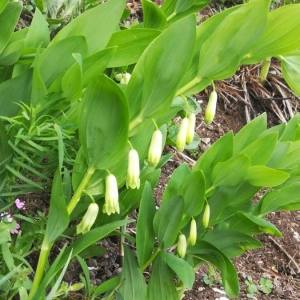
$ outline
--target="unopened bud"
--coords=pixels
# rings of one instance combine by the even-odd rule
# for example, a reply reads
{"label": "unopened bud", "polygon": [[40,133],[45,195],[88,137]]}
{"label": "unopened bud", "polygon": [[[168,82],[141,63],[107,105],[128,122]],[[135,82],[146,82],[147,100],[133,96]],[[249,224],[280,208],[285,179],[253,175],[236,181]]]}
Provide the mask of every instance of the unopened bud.
{"label": "unopened bud", "polygon": [[195,245],[197,238],[197,228],[196,221],[193,219],[191,220],[190,229],[189,242],[192,246]]}
{"label": "unopened bud", "polygon": [[181,124],[180,124],[178,133],[176,141],[176,146],[178,151],[181,152],[183,151],[186,143],[187,134],[189,123],[189,122],[188,118],[184,117],[186,118],[182,119]]}
{"label": "unopened bud", "polygon": [[211,124],[214,118],[216,111],[217,99],[217,95],[216,91],[212,91],[211,95],[210,95],[208,104],[206,109],[205,116],[205,123],[207,124]]}
{"label": "unopened bud", "polygon": [[90,231],[90,229],[94,223],[97,217],[99,209],[98,205],[95,203],[91,203],[88,208],[80,223],[77,225],[76,230],[77,234],[81,233],[84,234],[89,231]]}
{"label": "unopened bud", "polygon": [[210,208],[209,204],[206,204],[206,206],[204,212],[202,221],[204,228],[207,228],[209,224],[210,214]]}
{"label": "unopened bud", "polygon": [[186,139],[186,144],[188,145],[192,142],[194,138],[195,128],[195,123],[196,117],[194,113],[191,113],[188,118],[189,123],[188,124],[187,134]]}
{"label": "unopened bud", "polygon": [[120,73],[115,75],[115,79],[121,83],[122,84],[128,84],[129,81],[131,77],[131,74],[129,73]]}
{"label": "unopened bud", "polygon": [[82,283],[77,283],[69,287],[69,291],[70,291],[72,292],[82,290],[80,289],[84,288],[84,284]]}
{"label": "unopened bud", "polygon": [[180,234],[178,239],[177,250],[177,254],[178,252],[179,257],[184,258],[185,256],[187,247],[187,243],[186,238],[184,234]]}
{"label": "unopened bud", "polygon": [[129,186],[130,188],[135,189],[135,188],[139,189],[140,185],[140,177],[139,179],[140,171],[139,160],[139,156],[137,151],[133,149],[132,148],[129,152],[128,157],[128,168],[126,181],[126,185],[127,189]]}
{"label": "unopened bud", "polygon": [[162,134],[160,130],[155,130],[152,136],[148,154],[148,162],[150,166],[155,167],[157,167],[156,166],[160,160],[162,151],[162,141],[163,139]]}
{"label": "unopened bud", "polygon": [[105,194],[105,203],[102,209],[103,213],[107,213],[109,215],[112,213],[120,213],[119,206],[119,199],[117,182],[116,178],[113,174],[109,174],[106,178],[105,183],[106,187]]}

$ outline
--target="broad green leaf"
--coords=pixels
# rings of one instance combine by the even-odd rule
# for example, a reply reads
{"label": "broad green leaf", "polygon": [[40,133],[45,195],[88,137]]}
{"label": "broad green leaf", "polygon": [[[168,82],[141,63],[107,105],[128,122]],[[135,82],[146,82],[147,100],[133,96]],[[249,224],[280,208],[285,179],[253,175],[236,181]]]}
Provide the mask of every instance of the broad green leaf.
{"label": "broad green leaf", "polygon": [[14,221],[12,222],[7,222],[9,223],[4,222],[0,222],[0,245],[4,244],[11,241],[11,235],[10,231],[15,229],[16,227],[16,222]]}
{"label": "broad green leaf", "polygon": [[269,213],[281,210],[292,210],[300,209],[300,201],[299,197],[300,183],[296,181],[296,183],[278,190],[275,190],[271,192],[266,194],[260,201],[257,206],[258,206],[255,211],[259,215],[263,216]]}
{"label": "broad green leaf", "polygon": [[189,290],[192,289],[194,281],[195,281],[195,272],[191,265],[189,264],[183,259],[176,256],[175,255],[166,253],[166,262],[169,267],[170,268],[176,273],[178,277]]}
{"label": "broad green leaf", "polygon": [[193,171],[201,170],[205,177],[207,186],[210,186],[212,183],[211,175],[214,168],[218,163],[226,161],[232,157],[233,147],[233,135],[232,130],[222,137],[215,142],[211,147],[202,154],[198,160],[193,168]]}
{"label": "broad green leaf", "polygon": [[83,64],[82,69],[83,67],[82,82],[82,88],[85,88],[94,77],[99,76],[101,75],[114,55],[116,48],[117,47],[114,47],[110,48],[106,48],[90,56],[83,60]]}
{"label": "broad green leaf", "polygon": [[296,141],[291,144],[286,154],[280,162],[279,161],[278,168],[282,169],[287,168],[292,168],[300,164],[300,155],[299,157],[300,149],[300,141]]}
{"label": "broad green leaf", "polygon": [[186,11],[188,9],[194,5],[194,2],[197,0],[177,0],[176,3],[175,9],[175,13],[178,14],[178,13]]}
{"label": "broad green leaf", "polygon": [[223,185],[234,186],[243,181],[247,173],[251,163],[250,158],[243,154],[239,154],[224,162],[221,162],[217,164],[212,173],[213,187],[215,187]]}
{"label": "broad green leaf", "polygon": [[274,235],[280,237],[282,236],[280,232],[276,227],[276,226],[266,220],[263,219],[254,215],[242,212],[237,212],[230,220],[228,225],[228,229],[238,231],[248,235],[255,235],[263,233],[266,233]]}
{"label": "broad green leaf", "polygon": [[296,114],[286,125],[285,129],[280,139],[280,142],[290,141],[294,141],[295,136],[297,131],[299,127],[299,114]]}
{"label": "broad green leaf", "polygon": [[300,51],[298,50],[290,54],[282,55],[278,58],[282,61],[281,62],[282,73],[285,80],[293,91],[297,94],[300,95],[300,88],[298,83],[300,79]]}
{"label": "broad green leaf", "polygon": [[[233,75],[238,67],[240,61],[254,43],[257,42],[264,32],[267,21],[267,17],[270,1],[254,0],[241,6],[230,14],[215,28],[210,37],[206,40],[201,48],[198,69],[198,78],[209,78],[212,80],[224,79]],[[256,21],[253,23],[254,18]]]}
{"label": "broad green leaf", "polygon": [[240,154],[244,154],[248,156],[251,160],[251,165],[262,165],[266,164],[269,160],[276,146],[278,136],[278,132],[274,132],[255,141],[241,151]]}
{"label": "broad green leaf", "polygon": [[139,266],[142,267],[147,261],[150,257],[152,252],[155,239],[155,234],[153,228],[153,219],[156,211],[155,208],[155,203],[152,190],[150,184],[146,181],[144,189],[141,200],[139,209],[139,213],[137,222],[136,237],[136,249]]}
{"label": "broad green leaf", "polygon": [[165,261],[165,255],[162,251],[157,257],[154,263],[151,275],[148,286],[148,300],[178,300],[180,299],[179,295],[176,290],[171,274]]}
{"label": "broad green leaf", "polygon": [[300,47],[300,37],[299,39],[300,31],[299,15],[300,13],[300,4],[294,5],[285,5],[269,13],[268,16],[267,25],[263,35],[261,37],[245,56],[242,62],[244,64],[251,64],[259,62],[264,60],[265,58],[285,54],[294,51]]}
{"label": "broad green leaf", "polygon": [[21,40],[20,40],[8,45],[1,54],[0,57],[0,66],[8,66],[16,63],[21,55],[23,48],[23,44],[25,43]]}
{"label": "broad green leaf", "polygon": [[41,53],[40,58],[40,73],[43,80],[47,88],[60,76],[66,72],[74,63],[74,57],[71,55],[74,53],[80,53],[84,57],[86,53],[87,49],[85,38],[81,36],[66,38],[54,44],[51,43],[47,49]]}
{"label": "broad green leaf", "polygon": [[225,255],[229,258],[237,257],[244,253],[245,251],[254,249],[262,247],[262,244],[251,236],[241,232],[237,228],[235,232],[233,229],[223,230],[215,229],[210,231],[205,235],[203,239],[208,242],[212,244],[216,247]]}
{"label": "broad green leaf", "polygon": [[124,300],[128,300],[132,299],[133,300],[146,299],[147,290],[147,286],[142,272],[139,268],[137,262],[128,246],[124,243],[124,263],[120,280],[124,281],[119,290],[120,294],[122,295]]}
{"label": "broad green leaf", "polygon": [[1,83],[0,86],[0,92],[1,98],[0,96],[1,116],[12,117],[16,115],[20,109],[20,108],[16,103],[22,102],[27,103],[30,101],[31,90],[32,78],[32,71],[30,70],[21,75]]}
{"label": "broad green leaf", "polygon": [[75,19],[62,29],[54,38],[51,43],[51,45],[58,42],[58,41],[62,41],[68,37],[83,36],[86,40],[88,48],[88,54],[90,55],[98,51],[103,49],[107,44],[113,33],[117,27],[124,10],[126,0],[110,0],[87,11]]}
{"label": "broad green leaf", "polygon": [[153,220],[153,224],[154,230],[158,239],[159,245],[164,247],[164,249],[171,247],[175,243],[178,233],[180,229],[180,225],[183,214],[184,202],[182,196],[177,196],[172,198],[167,201],[162,203],[159,209],[156,213]]}
{"label": "broad green leaf", "polygon": [[0,4],[0,13],[3,11],[7,4],[8,4],[9,0],[2,0],[2,2]]}
{"label": "broad green leaf", "polygon": [[130,131],[145,119],[159,116],[169,109],[180,83],[182,75],[185,71],[191,59],[190,51],[186,51],[186,44],[192,49],[194,44],[195,36],[195,25],[196,21],[194,16],[190,16],[177,22],[169,27],[153,41],[140,58],[133,72],[128,85],[125,91],[130,107],[131,120]]}
{"label": "broad green leaf", "polygon": [[172,174],[168,182],[167,186],[165,190],[162,198],[162,202],[166,202],[171,199],[171,198],[176,196],[180,194],[179,193],[180,186],[184,180],[191,172],[190,168],[189,167],[186,163],[183,163],[177,168],[175,170]]}
{"label": "broad green leaf", "polygon": [[233,149],[235,155],[239,153],[246,147],[256,140],[260,135],[263,132],[267,129],[267,120],[266,115],[264,112],[263,114],[254,119],[240,130],[235,136],[234,139],[234,145]]}
{"label": "broad green leaf", "polygon": [[9,2],[5,7],[0,14],[0,26],[1,30],[0,41],[0,54],[2,53],[6,46],[9,41],[10,38],[14,31],[15,27],[16,26],[22,9],[22,3],[20,2]]}
{"label": "broad green leaf", "polygon": [[146,28],[150,28],[159,30],[163,30],[166,26],[167,22],[167,19],[165,15],[161,9],[154,3],[148,0],[142,0],[143,14],[144,27]]}
{"label": "broad green leaf", "polygon": [[288,173],[261,165],[256,165],[258,166],[252,166],[249,168],[244,180],[255,186],[268,187],[274,187],[279,185],[286,181],[289,177],[290,176]]}
{"label": "broad green leaf", "polygon": [[231,297],[237,297],[239,293],[239,286],[237,273],[234,267],[229,259],[217,248],[208,242],[200,240],[196,242],[195,246],[188,247],[187,251],[187,255],[192,255],[197,257],[213,265],[221,271],[222,278],[222,282],[227,295]]}
{"label": "broad green leaf", "polygon": [[94,79],[88,86],[86,90],[80,106],[79,127],[79,133],[81,142],[83,146],[85,156],[89,166],[93,166],[99,169],[108,169],[115,165],[122,156],[127,145],[129,117],[128,105],[123,93],[117,85],[110,79],[103,75],[103,76]]}
{"label": "broad green leaf", "polygon": [[160,33],[160,31],[152,29],[144,28],[131,28],[133,29],[119,31],[114,33],[111,38],[106,47],[117,47],[116,51],[114,55],[110,61],[107,67],[111,68],[129,65],[137,62],[140,57],[145,50],[149,45]]}
{"label": "broad green leaf", "polygon": [[62,79],[62,83],[63,97],[67,99],[69,101],[75,101],[80,99],[81,97],[82,91],[82,87],[81,83],[82,79],[82,59],[80,54],[78,53],[74,53],[72,54],[75,60],[74,64],[67,70]]}
{"label": "broad green leaf", "polygon": [[[182,182],[179,189],[179,195],[183,196],[184,202],[184,214],[190,216],[195,216],[199,214],[202,210],[205,202],[205,193],[206,187],[205,178],[201,170],[195,171],[186,176]],[[167,186],[168,187],[169,183]]]}
{"label": "broad green leaf", "polygon": [[54,176],[54,180],[52,186],[51,196],[50,203],[50,207],[47,225],[45,236],[45,240],[49,244],[55,241],[64,231],[67,227],[69,223],[69,216],[67,210],[66,201],[64,196],[62,183],[61,174],[59,169],[57,169]]}
{"label": "broad green leaf", "polygon": [[43,49],[47,47],[50,41],[50,33],[48,28],[48,24],[43,15],[38,8],[36,8],[34,14],[32,21],[30,25],[26,36],[24,40],[25,47],[30,48],[38,48],[40,45]]}
{"label": "broad green leaf", "polygon": [[279,168],[279,166],[282,161],[285,157],[292,143],[293,142],[278,142],[269,161],[268,161],[266,165],[271,168]]}

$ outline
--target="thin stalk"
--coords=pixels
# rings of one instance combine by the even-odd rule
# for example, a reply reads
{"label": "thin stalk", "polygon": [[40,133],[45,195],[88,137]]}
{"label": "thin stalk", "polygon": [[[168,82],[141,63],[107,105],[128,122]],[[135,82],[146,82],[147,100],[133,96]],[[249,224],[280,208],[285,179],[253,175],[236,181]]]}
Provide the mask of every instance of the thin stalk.
{"label": "thin stalk", "polygon": [[30,291],[29,297],[28,299],[30,300],[35,294],[38,288],[43,276],[45,268],[48,258],[52,245],[53,244],[49,244],[44,238],[42,245],[40,254],[36,271],[34,278],[33,284]]}
{"label": "thin stalk", "polygon": [[267,58],[263,61],[259,76],[259,82],[262,83],[266,80],[267,76],[268,75],[271,62],[271,58],[269,58],[271,57]]}
{"label": "thin stalk", "polygon": [[80,184],[75,192],[72,197],[67,208],[69,216],[70,215],[76,206],[84,190],[88,183],[95,171],[95,169],[93,166],[88,168]]}
{"label": "thin stalk", "polygon": [[192,88],[194,87],[201,82],[202,78],[196,76],[194,79],[189,82],[184,86],[178,90],[177,95],[178,96],[183,95]]}
{"label": "thin stalk", "polygon": [[130,131],[135,127],[140,124],[143,120],[141,117],[142,116],[139,116],[137,117],[130,122],[129,127],[129,131]]}
{"label": "thin stalk", "polygon": [[174,11],[172,14],[167,17],[167,21],[168,21],[173,18],[176,14]]}
{"label": "thin stalk", "polygon": [[142,272],[149,266],[159,253],[161,250],[161,248],[159,247],[157,248],[156,249],[147,262],[141,267],[140,268],[140,269]]}

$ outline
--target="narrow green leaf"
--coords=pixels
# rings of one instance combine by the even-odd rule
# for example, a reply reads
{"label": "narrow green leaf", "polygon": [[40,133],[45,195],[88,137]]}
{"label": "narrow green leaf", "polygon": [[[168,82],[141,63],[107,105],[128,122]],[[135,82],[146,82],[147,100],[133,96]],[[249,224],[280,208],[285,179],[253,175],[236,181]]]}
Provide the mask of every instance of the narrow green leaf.
{"label": "narrow green leaf", "polygon": [[91,290],[90,275],[89,268],[84,260],[84,259],[77,255],[76,257],[83,271],[85,277],[86,283],[87,281],[86,287],[86,291],[89,296],[91,292]]}
{"label": "narrow green leaf", "polygon": [[274,187],[279,185],[283,183],[288,179],[290,175],[289,174],[285,172],[260,165],[256,165],[258,166],[253,166],[249,168],[244,180],[255,186],[268,187]]}
{"label": "narrow green leaf", "polygon": [[101,294],[103,294],[108,291],[113,290],[118,286],[120,280],[120,276],[118,276],[107,280],[98,286],[95,290],[93,294],[93,297],[95,297]]}
{"label": "narrow green leaf", "polygon": [[153,221],[153,225],[157,238],[158,236],[159,245],[164,247],[165,249],[171,247],[175,243],[178,233],[180,229],[180,225],[183,215],[184,202],[182,196],[176,196],[162,203],[159,209],[156,213]]}
{"label": "narrow green leaf", "polygon": [[218,163],[214,169],[212,175],[213,182],[213,186],[215,187],[223,185],[234,186],[243,181],[247,173],[251,163],[250,158],[242,154],[238,154],[240,155],[235,156],[227,161]]}
{"label": "narrow green leaf", "polygon": [[157,257],[154,263],[151,276],[149,281],[148,288],[148,300],[180,300],[179,295],[176,290],[173,280],[167,265],[165,261],[165,255],[162,251]]}
{"label": "narrow green leaf", "polygon": [[156,4],[151,2],[151,1],[146,0],[142,0],[142,4],[144,16],[143,15],[144,27],[146,28],[150,28],[154,29],[163,30],[166,26],[167,23],[167,19],[165,15],[162,11]]}
{"label": "narrow green leaf", "polygon": [[4,125],[2,121],[0,121],[0,166],[1,166],[6,163],[11,159],[13,153],[11,148],[9,145],[9,138]]}
{"label": "narrow green leaf", "polygon": [[280,139],[281,142],[290,141],[294,141],[295,136],[297,131],[299,128],[300,122],[299,118],[299,114],[296,114],[286,125],[285,129]]}
{"label": "narrow green leaf", "polygon": [[282,161],[285,157],[292,143],[293,142],[278,142],[270,159],[267,163],[266,165],[271,168],[279,168],[279,166]]}
{"label": "narrow green leaf", "polygon": [[155,234],[153,228],[153,219],[156,211],[155,207],[155,203],[152,191],[150,184],[146,181],[140,204],[139,213],[137,222],[136,237],[136,248],[138,261],[140,267],[144,265],[151,256],[155,239]]}
{"label": "narrow green leaf", "polygon": [[75,19],[62,29],[54,38],[51,43],[51,45],[58,42],[63,40],[68,37],[83,36],[86,40],[88,48],[88,54],[90,55],[98,51],[103,49],[107,44],[112,34],[116,30],[124,9],[126,0],[110,0],[87,11]]}
{"label": "narrow green leaf", "polygon": [[0,65],[3,66],[8,66],[16,63],[20,57],[23,49],[24,42],[21,40],[20,40],[8,45],[1,54],[0,57]]}
{"label": "narrow green leaf", "polygon": [[187,263],[184,259],[178,257],[172,254],[166,253],[166,262],[169,267],[176,273],[179,279],[183,282],[187,289],[192,289],[194,281],[195,281],[195,272],[191,265]]}
{"label": "narrow green leaf", "polygon": [[278,164],[278,168],[282,169],[287,168],[292,168],[300,164],[300,155],[299,157],[300,149],[300,140],[292,143],[291,144],[286,154]]}
{"label": "narrow green leaf", "polygon": [[110,79],[105,76],[101,76],[93,80],[88,86],[86,90],[80,106],[79,127],[80,140],[83,146],[85,156],[89,166],[93,166],[100,169],[108,169],[115,165],[123,155],[127,144],[128,134],[129,116],[128,105],[123,93],[117,85]]}
{"label": "narrow green leaf", "polygon": [[142,272],[139,268],[137,262],[128,246],[124,243],[124,264],[120,280],[124,281],[119,290],[120,294],[123,296],[124,300],[131,299],[133,300],[146,299],[147,290],[147,286]]}
{"label": "narrow green leaf", "polygon": [[0,4],[0,13],[3,11],[7,4],[8,4],[9,0],[3,0]]}

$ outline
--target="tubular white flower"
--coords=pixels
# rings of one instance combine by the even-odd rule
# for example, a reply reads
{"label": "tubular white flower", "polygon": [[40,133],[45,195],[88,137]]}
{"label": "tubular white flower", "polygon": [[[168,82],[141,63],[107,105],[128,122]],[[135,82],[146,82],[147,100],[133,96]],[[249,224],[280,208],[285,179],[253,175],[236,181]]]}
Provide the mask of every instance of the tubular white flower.
{"label": "tubular white flower", "polygon": [[139,179],[140,172],[139,157],[138,153],[135,149],[131,149],[128,154],[128,168],[126,181],[126,185],[127,189],[129,187],[133,189],[137,188],[138,190],[140,187],[140,177]]}
{"label": "tubular white flower", "polygon": [[162,151],[162,141],[163,139],[162,134],[160,130],[157,130],[153,133],[149,149],[148,156],[148,162],[150,166],[155,167],[157,167],[156,166],[160,160]]}
{"label": "tubular white flower", "polygon": [[205,123],[207,124],[211,124],[214,118],[216,111],[217,99],[217,95],[216,91],[212,91],[211,95],[210,95],[208,104],[206,109],[205,116]]}
{"label": "tubular white flower", "polygon": [[196,117],[194,113],[191,113],[188,118],[189,123],[188,124],[187,134],[186,139],[186,144],[188,145],[192,142],[194,138],[195,128],[195,123]]}
{"label": "tubular white flower", "polygon": [[178,239],[177,250],[177,254],[178,252],[179,257],[184,258],[185,256],[187,247],[187,243],[186,238],[184,234],[180,234]]}
{"label": "tubular white flower", "polygon": [[119,199],[117,182],[116,177],[112,174],[108,174],[105,181],[106,186],[105,197],[105,203],[102,209],[103,213],[107,213],[108,215],[116,213],[120,213],[119,204]]}
{"label": "tubular white flower", "polygon": [[77,225],[76,230],[77,234],[81,233],[84,234],[89,231],[92,226],[94,223],[97,217],[99,209],[98,205],[95,203],[91,203],[88,208],[84,216],[79,224]]}
{"label": "tubular white flower", "polygon": [[186,118],[182,119],[177,136],[176,142],[176,146],[178,151],[181,152],[183,151],[186,143],[188,127],[189,126],[189,122],[188,118],[184,117]]}
{"label": "tubular white flower", "polygon": [[191,220],[190,229],[189,242],[192,246],[195,245],[197,238],[197,228],[196,221],[193,219]]}

